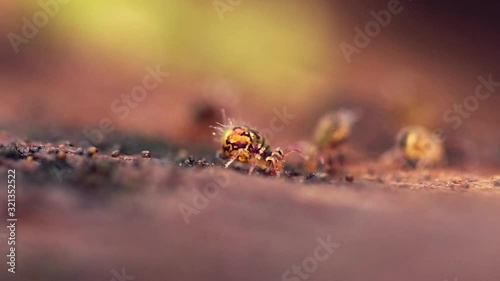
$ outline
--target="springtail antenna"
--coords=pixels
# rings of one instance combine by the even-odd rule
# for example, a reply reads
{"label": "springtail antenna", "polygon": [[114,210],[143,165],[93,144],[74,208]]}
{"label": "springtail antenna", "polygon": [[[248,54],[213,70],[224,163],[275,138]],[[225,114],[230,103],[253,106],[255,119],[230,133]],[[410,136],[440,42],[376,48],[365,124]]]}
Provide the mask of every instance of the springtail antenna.
{"label": "springtail antenna", "polygon": [[222,108],[221,111],[223,123],[227,121],[225,120],[228,120],[226,114],[225,109]]}
{"label": "springtail antenna", "polygon": [[[222,120],[221,124],[220,122],[216,122],[216,124],[217,126],[210,125],[209,127],[216,130],[216,131],[221,132],[223,131],[223,128],[227,126],[226,122],[229,122],[229,125],[232,125],[232,120],[228,119],[227,118],[226,114],[225,109],[221,109]],[[211,133],[215,136],[218,134],[215,132]]]}

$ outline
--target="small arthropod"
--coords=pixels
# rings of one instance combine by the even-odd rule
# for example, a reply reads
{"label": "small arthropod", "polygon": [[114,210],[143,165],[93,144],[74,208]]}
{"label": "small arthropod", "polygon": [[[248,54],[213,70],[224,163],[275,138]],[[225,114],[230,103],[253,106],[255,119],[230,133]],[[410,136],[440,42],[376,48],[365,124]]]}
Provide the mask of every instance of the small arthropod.
{"label": "small arthropod", "polygon": [[413,168],[425,168],[434,167],[443,164],[445,155],[442,141],[438,138],[435,138],[431,132],[425,128],[420,126],[409,126],[401,129],[396,137],[396,144],[394,148],[387,152],[382,156],[382,160],[386,162],[398,162],[403,165]]}
{"label": "small arthropod", "polygon": [[304,155],[303,168],[305,172],[309,174],[317,172],[319,162],[324,163],[324,160],[321,155],[321,159],[320,160],[320,155],[317,147],[310,142],[306,141],[303,141],[299,143],[299,147],[303,154]]}
{"label": "small arthropod", "polygon": [[249,175],[253,172],[256,166],[263,169],[269,168],[270,172],[279,177],[283,171],[286,156],[293,152],[299,152],[295,149],[292,149],[284,151],[279,148],[271,149],[270,145],[266,138],[256,130],[246,125],[236,125],[231,119],[226,119],[224,111],[222,111],[224,121],[228,120],[227,124],[216,123],[219,126],[209,126],[215,130],[214,135],[218,136],[216,140],[220,142],[221,150],[219,154],[221,158],[230,160],[225,165],[226,169],[235,161],[250,164]]}
{"label": "small arthropod", "polygon": [[360,115],[350,110],[343,109],[325,114],[318,122],[313,135],[312,143],[303,143],[301,147],[304,151],[305,157],[304,167],[307,172],[315,172],[317,169],[318,163],[325,165],[326,170],[335,170],[334,166],[334,162],[337,162],[342,168],[344,160],[344,156],[341,150],[341,146],[350,138],[353,125],[359,117]]}
{"label": "small arthropod", "polygon": [[316,147],[321,151],[329,148],[336,148],[347,141],[351,134],[352,127],[358,118],[358,114],[357,114],[352,111],[344,109],[334,112],[329,113],[323,116],[319,121],[314,132],[313,138],[313,142]]}
{"label": "small arthropod", "polygon": [[289,148],[285,150],[279,149],[281,148],[277,148],[273,150],[272,149],[271,155],[270,155],[265,158],[266,162],[270,168],[271,172],[272,172],[279,177],[283,171],[285,162],[285,157],[294,152],[295,152],[299,154],[303,157],[304,157],[303,153],[298,149],[293,148]]}

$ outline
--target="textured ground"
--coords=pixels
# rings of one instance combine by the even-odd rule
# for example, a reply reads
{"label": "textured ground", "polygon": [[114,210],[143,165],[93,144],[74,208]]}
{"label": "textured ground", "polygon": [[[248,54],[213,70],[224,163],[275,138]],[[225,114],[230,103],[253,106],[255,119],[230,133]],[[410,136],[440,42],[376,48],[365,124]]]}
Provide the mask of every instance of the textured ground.
{"label": "textured ground", "polygon": [[[18,274],[6,280],[119,280],[114,274],[123,271],[130,280],[173,280],[446,280],[499,280],[500,224],[497,215],[500,211],[500,176],[489,172],[469,174],[451,170],[421,171],[380,171],[373,165],[359,164],[350,168],[353,178],[352,183],[341,176],[327,180],[299,175],[278,179],[260,174],[248,176],[242,171],[227,170],[211,163],[183,156],[159,159],[139,155],[112,157],[103,153],[92,155],[69,144],[55,145],[4,139],[0,159],[0,169],[4,175],[7,168],[16,168],[18,172],[17,190],[18,212]],[[328,258],[301,279],[296,275],[283,273],[314,255],[318,239],[329,239],[339,245]],[[1,193],[0,197],[4,203],[7,194]]]}

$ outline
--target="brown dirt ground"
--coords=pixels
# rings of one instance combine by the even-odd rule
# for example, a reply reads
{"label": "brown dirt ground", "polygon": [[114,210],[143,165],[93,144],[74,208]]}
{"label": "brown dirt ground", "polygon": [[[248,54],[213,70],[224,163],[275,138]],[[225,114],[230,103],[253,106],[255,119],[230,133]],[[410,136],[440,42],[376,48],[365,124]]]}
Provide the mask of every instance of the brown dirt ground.
{"label": "brown dirt ground", "polygon": [[[500,238],[500,222],[496,216],[500,211],[500,174],[468,174],[451,169],[431,170],[378,170],[376,164],[352,165],[349,170],[355,178],[351,183],[339,176],[328,181],[303,176],[276,178],[263,175],[246,175],[244,171],[221,168],[218,164],[184,157],[146,158],[137,155],[114,158],[103,152],[90,157],[84,149],[82,155],[76,154],[77,148],[68,144],[56,145],[8,138],[2,140],[3,147],[0,159],[2,174],[9,168],[17,168],[18,244],[18,272],[15,279],[5,279],[5,270],[0,274],[4,280],[112,280],[111,270],[125,268],[127,274],[136,276],[137,280],[282,280],[282,274],[293,265],[301,264],[306,257],[312,256],[319,237],[329,237],[341,246],[310,275],[308,280],[451,280],[498,280],[500,273],[498,266]],[[219,192],[206,202],[197,201],[194,190]],[[197,208],[186,223],[179,206],[189,206]],[[65,159],[57,159],[58,151],[66,151]],[[41,146],[39,152],[30,152],[28,147]],[[5,203],[7,193],[1,193],[0,197]]]}

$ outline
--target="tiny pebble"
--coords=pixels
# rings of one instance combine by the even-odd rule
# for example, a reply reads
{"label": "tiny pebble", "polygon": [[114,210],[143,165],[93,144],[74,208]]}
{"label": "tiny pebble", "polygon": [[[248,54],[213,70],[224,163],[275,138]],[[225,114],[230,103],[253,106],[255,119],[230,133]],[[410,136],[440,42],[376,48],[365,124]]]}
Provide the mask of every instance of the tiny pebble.
{"label": "tiny pebble", "polygon": [[326,173],[321,173],[320,172],[319,177],[321,180],[325,180],[329,179],[330,176]]}
{"label": "tiny pebble", "polygon": [[141,157],[144,158],[151,158],[151,154],[150,151],[144,150],[146,151],[142,151],[141,153]]}
{"label": "tiny pebble", "polygon": [[119,150],[115,150],[111,153],[111,157],[116,158],[120,156],[120,151]]}
{"label": "tiny pebble", "polygon": [[84,152],[82,148],[78,148],[75,150],[75,154],[79,155],[83,155]]}
{"label": "tiny pebble", "polygon": [[65,160],[66,158],[66,153],[63,151],[59,151],[57,154],[57,159],[60,160]]}
{"label": "tiny pebble", "polygon": [[307,174],[305,177],[305,180],[310,180],[316,176],[316,174],[314,173],[309,173],[311,174]]}
{"label": "tiny pebble", "polygon": [[40,151],[41,147],[39,146],[34,146],[30,148],[30,150],[32,153],[36,153]]}
{"label": "tiny pebble", "polygon": [[89,149],[88,147],[87,154],[90,157],[92,157],[98,153],[98,149],[95,147],[90,147]]}
{"label": "tiny pebble", "polygon": [[348,174],[345,176],[345,180],[348,182],[353,182],[354,180],[354,176],[352,174]]}

